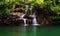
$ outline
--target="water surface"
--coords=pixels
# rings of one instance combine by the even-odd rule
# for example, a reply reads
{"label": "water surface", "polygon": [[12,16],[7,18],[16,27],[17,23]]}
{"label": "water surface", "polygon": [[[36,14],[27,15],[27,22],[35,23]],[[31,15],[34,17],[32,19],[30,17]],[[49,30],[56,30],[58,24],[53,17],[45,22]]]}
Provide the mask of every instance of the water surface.
{"label": "water surface", "polygon": [[10,27],[11,26],[7,27],[9,26],[5,27],[0,27],[0,36],[60,36],[60,26],[54,26],[42,27],[32,27],[34,26],[30,27],[31,26],[27,27],[20,26],[22,27],[18,26]]}

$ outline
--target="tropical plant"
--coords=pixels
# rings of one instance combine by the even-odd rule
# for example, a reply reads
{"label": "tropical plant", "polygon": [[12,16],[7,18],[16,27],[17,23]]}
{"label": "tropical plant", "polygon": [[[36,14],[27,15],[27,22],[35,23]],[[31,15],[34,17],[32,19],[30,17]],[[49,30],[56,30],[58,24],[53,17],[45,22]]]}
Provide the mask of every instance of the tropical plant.
{"label": "tropical plant", "polygon": [[[59,16],[60,19],[60,0],[25,0],[25,4],[27,2],[27,3],[30,3],[31,7],[30,9],[32,9],[34,6],[36,6],[42,10],[44,10],[44,7],[46,7],[49,8],[50,11],[51,11],[52,14],[54,14],[50,16],[51,19],[54,19],[52,18],[53,16],[56,19]],[[22,0],[0,0],[0,16],[2,16],[2,14],[5,14],[5,13],[8,14],[10,12],[10,10],[12,8],[13,4],[23,4]],[[47,13],[47,12],[44,12],[44,13]],[[48,12],[49,12],[49,11]],[[57,17],[56,16],[57,16]]]}

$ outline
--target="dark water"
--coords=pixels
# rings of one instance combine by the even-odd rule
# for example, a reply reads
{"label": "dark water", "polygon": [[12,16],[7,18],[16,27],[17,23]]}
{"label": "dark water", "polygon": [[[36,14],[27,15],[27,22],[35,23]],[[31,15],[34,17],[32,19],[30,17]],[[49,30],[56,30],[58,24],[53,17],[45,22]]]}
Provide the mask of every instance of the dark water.
{"label": "dark water", "polygon": [[54,26],[42,27],[32,27],[34,26],[30,27],[26,27],[20,26],[22,27],[18,26],[10,27],[11,26],[7,27],[9,26],[5,27],[0,27],[0,36],[60,36],[60,26]]}

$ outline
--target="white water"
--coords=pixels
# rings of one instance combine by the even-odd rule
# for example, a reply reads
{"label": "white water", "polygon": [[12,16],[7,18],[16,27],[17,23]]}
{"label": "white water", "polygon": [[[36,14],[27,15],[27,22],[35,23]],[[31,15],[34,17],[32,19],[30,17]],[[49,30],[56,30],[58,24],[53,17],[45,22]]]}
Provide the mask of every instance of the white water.
{"label": "white water", "polygon": [[26,21],[26,19],[22,19],[24,20],[24,26],[27,26]]}
{"label": "white water", "polygon": [[23,17],[26,15],[24,14],[20,16],[20,19],[25,19]]}
{"label": "white water", "polygon": [[36,26],[40,24],[37,24],[37,21],[35,16],[33,19],[33,25]]}
{"label": "white water", "polygon": [[34,16],[33,20],[33,24],[37,24],[36,18]]}
{"label": "white water", "polygon": [[[23,18],[28,11],[29,6],[27,5],[25,5],[26,9],[25,10],[25,14],[21,15],[20,18],[21,19],[24,21],[24,26],[28,26],[27,22],[26,24],[27,19]],[[24,1],[25,0],[23,0],[23,1]]]}
{"label": "white water", "polygon": [[[24,13],[21,17],[20,15],[20,20],[21,18],[24,22],[24,26],[25,26],[29,25],[26,23],[27,19],[23,18],[28,11],[29,7],[29,5],[25,5],[26,9],[25,10],[25,15]],[[37,24],[37,22],[35,12],[32,16],[31,14],[31,12],[29,16],[33,18],[32,22],[34,23],[31,25],[36,26],[40,24]]]}
{"label": "white water", "polygon": [[24,22],[24,26],[27,26],[26,19],[22,17],[26,16],[25,15],[24,13],[21,17],[20,15],[20,20],[21,18]]}
{"label": "white water", "polygon": [[31,25],[35,26],[38,26],[40,24],[37,24],[36,16],[35,13],[33,15],[29,15],[34,19],[32,20],[33,24]]}

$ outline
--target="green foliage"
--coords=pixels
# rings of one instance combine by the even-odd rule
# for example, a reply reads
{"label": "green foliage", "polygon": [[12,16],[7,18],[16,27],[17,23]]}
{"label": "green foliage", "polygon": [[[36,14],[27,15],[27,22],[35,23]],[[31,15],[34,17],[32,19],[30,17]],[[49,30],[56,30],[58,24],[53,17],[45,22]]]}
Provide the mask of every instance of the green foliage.
{"label": "green foliage", "polygon": [[60,17],[60,0],[46,0],[45,3],[45,5],[49,7],[53,13],[52,17],[51,15],[50,18],[54,20],[55,19],[59,19]]}
{"label": "green foliage", "polygon": [[[57,18],[59,14],[60,16],[60,0],[25,0],[25,2],[30,3],[31,3],[30,6],[31,4],[31,8],[29,9],[31,9],[36,5],[40,6],[38,7],[40,8],[44,8],[45,6],[49,6],[48,7],[53,13],[54,14],[57,15]],[[12,9],[12,5],[15,4],[23,4],[22,0],[0,0],[0,15],[1,17],[3,13],[4,13],[8,14],[10,10],[11,7]],[[54,15],[51,16],[53,17]],[[54,18],[56,19],[55,16]],[[57,14],[55,14],[55,13],[56,13]]]}

